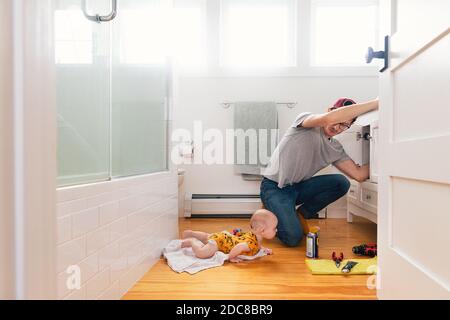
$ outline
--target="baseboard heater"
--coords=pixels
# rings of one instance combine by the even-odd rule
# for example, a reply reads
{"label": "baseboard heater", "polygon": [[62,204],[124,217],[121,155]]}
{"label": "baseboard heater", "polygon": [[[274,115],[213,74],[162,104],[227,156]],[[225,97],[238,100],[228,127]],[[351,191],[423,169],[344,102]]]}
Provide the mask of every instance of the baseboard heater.
{"label": "baseboard heater", "polygon": [[230,217],[234,218],[239,217],[250,217],[254,211],[262,207],[260,196],[253,194],[193,194],[191,199],[190,214],[186,212],[191,218],[199,217],[203,218],[208,217]]}

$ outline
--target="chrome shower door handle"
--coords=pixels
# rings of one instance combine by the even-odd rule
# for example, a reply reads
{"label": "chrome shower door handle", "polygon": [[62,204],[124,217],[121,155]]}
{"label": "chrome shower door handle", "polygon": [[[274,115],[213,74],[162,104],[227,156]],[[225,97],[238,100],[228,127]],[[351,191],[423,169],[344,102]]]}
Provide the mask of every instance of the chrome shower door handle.
{"label": "chrome shower door handle", "polygon": [[82,10],[86,18],[92,21],[99,23],[112,21],[117,15],[117,1],[119,0],[111,0],[112,8],[112,10],[110,14],[102,16],[98,14],[96,15],[89,15],[87,12],[87,6],[86,1],[88,0],[82,0]]}

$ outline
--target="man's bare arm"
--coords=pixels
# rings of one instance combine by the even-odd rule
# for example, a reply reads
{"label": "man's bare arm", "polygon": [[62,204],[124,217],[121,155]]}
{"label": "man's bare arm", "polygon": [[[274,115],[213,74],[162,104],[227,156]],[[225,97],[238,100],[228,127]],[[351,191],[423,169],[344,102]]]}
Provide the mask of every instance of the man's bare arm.
{"label": "man's bare arm", "polygon": [[349,159],[338,163],[334,166],[337,168],[342,172],[351,178],[359,182],[362,182],[368,179],[370,175],[370,172],[369,165],[365,165],[361,166],[357,165],[353,160]]}
{"label": "man's bare arm", "polygon": [[326,113],[320,114],[314,114],[309,116],[302,122],[302,126],[307,128],[316,127],[323,127],[343,122],[349,121],[365,113],[378,109],[378,98],[364,103],[356,104],[343,107],[331,111]]}

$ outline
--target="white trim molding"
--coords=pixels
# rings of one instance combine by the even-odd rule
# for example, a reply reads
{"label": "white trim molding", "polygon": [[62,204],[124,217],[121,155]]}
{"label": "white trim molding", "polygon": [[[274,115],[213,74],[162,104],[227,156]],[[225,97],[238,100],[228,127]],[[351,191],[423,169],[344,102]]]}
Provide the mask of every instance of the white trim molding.
{"label": "white trim molding", "polygon": [[14,165],[13,155],[11,151],[13,147],[13,126],[12,128],[13,118],[12,110],[13,100],[13,88],[11,79],[13,74],[13,69],[10,62],[13,56],[12,45],[12,21],[11,17],[12,7],[12,1],[0,1],[0,29],[2,33],[2,41],[0,41],[0,68],[2,71],[0,75],[0,126],[1,130],[0,135],[0,149],[1,153],[0,158],[0,300],[11,299],[15,297],[14,277],[13,222],[14,194],[12,189],[13,183],[13,178],[12,169]]}
{"label": "white trim molding", "polygon": [[[180,77],[193,78],[209,78],[264,77],[268,78],[279,77],[371,77],[371,78],[378,77],[378,67],[373,65],[339,66],[314,66],[312,63],[311,54],[313,42],[312,35],[313,28],[312,24],[314,20],[312,16],[313,12],[313,5],[318,2],[314,0],[297,0],[292,8],[295,12],[295,16],[291,27],[293,28],[295,43],[292,49],[293,59],[294,65],[281,67],[235,67],[223,65],[223,38],[221,40],[223,16],[221,12],[221,0],[208,0],[205,4],[206,19],[205,26],[207,30],[206,37],[206,54],[205,65],[199,66],[189,66],[177,65],[178,70]],[[337,4],[344,6],[355,5],[355,4],[364,6],[378,4],[378,0],[345,0]],[[367,43],[367,46],[374,46],[377,44]],[[329,2],[335,4],[335,1],[330,0]],[[360,56],[363,62],[364,56]],[[324,0],[319,0],[322,4]]]}
{"label": "white trim molding", "polygon": [[56,281],[55,277],[56,257],[56,208],[56,115],[53,48],[52,15],[52,0],[32,1],[8,0],[11,9],[13,49],[13,103],[9,105],[9,112],[13,118],[12,150],[13,162],[13,189],[14,209],[10,215],[14,220],[14,236],[13,243],[14,251],[15,299],[52,299],[56,297]]}

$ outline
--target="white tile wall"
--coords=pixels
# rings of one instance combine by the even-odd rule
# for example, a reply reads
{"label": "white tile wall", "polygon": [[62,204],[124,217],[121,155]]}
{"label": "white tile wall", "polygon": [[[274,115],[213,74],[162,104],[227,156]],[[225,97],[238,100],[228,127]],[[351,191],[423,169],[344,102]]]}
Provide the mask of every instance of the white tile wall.
{"label": "white tile wall", "polygon": [[97,298],[100,300],[117,300],[121,298],[121,295],[119,281],[115,281],[112,285],[108,286],[110,287]]}
{"label": "white tile wall", "polygon": [[[118,299],[138,281],[160,257],[163,247],[172,239],[178,236],[177,181],[177,172],[166,172],[81,186],[64,188],[57,190],[58,234],[58,298],[63,299]],[[70,265],[79,265],[81,274],[81,289],[68,289],[66,283],[70,275],[65,272]]]}
{"label": "white tile wall", "polygon": [[57,221],[57,243],[60,244],[67,241],[71,239],[72,235],[72,229],[71,216],[65,216],[67,217],[58,218]]}
{"label": "white tile wall", "polygon": [[89,255],[93,253],[98,251],[110,243],[110,231],[109,226],[106,226],[99,228],[90,233],[86,235],[86,247],[87,255]]}
{"label": "white tile wall", "polygon": [[109,223],[115,220],[119,217],[119,202],[117,201],[113,201],[115,202],[111,202],[104,205],[99,206],[99,221],[100,225],[104,225]]}
{"label": "white tile wall", "polygon": [[85,234],[98,228],[99,223],[98,222],[99,218],[98,217],[98,206],[90,209],[83,211],[79,213],[74,213],[72,216],[72,237],[76,237],[81,236]]}

